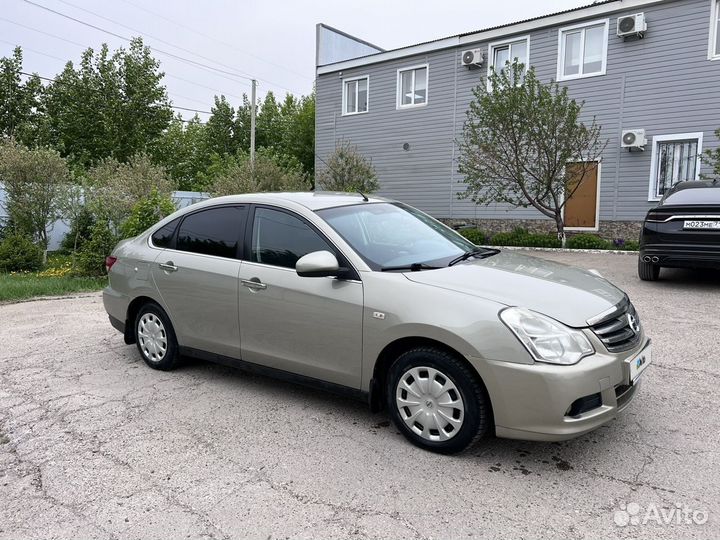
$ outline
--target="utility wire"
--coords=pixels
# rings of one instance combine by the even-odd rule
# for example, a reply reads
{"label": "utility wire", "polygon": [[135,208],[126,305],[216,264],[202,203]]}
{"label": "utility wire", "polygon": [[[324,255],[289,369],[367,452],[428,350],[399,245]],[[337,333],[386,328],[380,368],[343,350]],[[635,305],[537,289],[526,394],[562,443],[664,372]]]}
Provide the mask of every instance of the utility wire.
{"label": "utility wire", "polygon": [[[213,67],[175,54],[158,48],[152,48],[156,52],[174,58],[180,61],[194,66],[197,68],[214,73],[219,76],[238,83],[238,78],[242,79],[251,80],[251,78],[240,74]],[[86,26],[128,42],[132,42],[132,39],[114,32],[76,18],[34,2],[30,0],[21,0],[30,5],[31,5]],[[246,85],[248,83],[240,83]]]}
{"label": "utility wire", "polygon": [[[59,81],[56,79],[40,75],[36,73],[31,73],[23,71],[19,71],[20,74],[31,77],[36,76],[40,79],[48,82],[52,82],[57,84],[61,84],[65,81]],[[171,108],[180,110],[212,115],[212,111],[201,110],[192,108],[170,105]],[[167,97],[173,97],[172,95]],[[182,98],[182,96],[176,96]],[[183,98],[186,99],[191,99],[189,98]]]}
{"label": "utility wire", "polygon": [[215,42],[236,51],[254,58],[260,61],[302,77],[307,80],[313,80],[313,78],[304,73],[294,70],[286,66],[282,65],[276,63],[258,56],[250,52],[244,50],[224,41],[220,40],[213,36],[199,31],[191,26],[181,23],[133,2],[129,0],[121,0],[125,3],[154,16],[164,20],[204,38]]}
{"label": "utility wire", "polygon": [[[75,45],[84,49],[92,48],[87,45],[29,26],[0,16],[0,20],[26,29],[35,32]],[[215,92],[216,95],[222,95],[235,98],[241,100],[245,97],[239,95],[223,91],[188,79],[164,72],[164,76],[182,81],[189,84]],[[42,55],[49,56],[45,53],[38,51],[25,48],[28,50]],[[8,41],[0,40],[11,45],[16,45]],[[61,59],[65,62],[67,60]],[[54,58],[58,57],[50,56]]]}

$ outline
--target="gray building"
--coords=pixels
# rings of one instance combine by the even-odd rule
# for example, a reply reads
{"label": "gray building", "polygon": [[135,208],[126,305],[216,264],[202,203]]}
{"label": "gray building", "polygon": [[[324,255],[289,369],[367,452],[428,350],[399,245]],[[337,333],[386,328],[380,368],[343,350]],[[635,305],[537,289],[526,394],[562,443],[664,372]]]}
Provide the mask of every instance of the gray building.
{"label": "gray building", "polygon": [[635,236],[644,215],[672,184],[710,172],[700,159],[701,152],[720,145],[714,133],[720,126],[720,0],[612,0],[546,16],[392,50],[383,49],[323,25],[318,25],[316,137],[317,168],[323,168],[323,161],[340,141],[349,141],[374,162],[381,184],[380,194],[412,204],[440,219],[478,221],[489,230],[505,230],[521,224],[531,229],[552,229],[552,222],[533,209],[513,209],[501,204],[478,206],[457,196],[465,188],[457,169],[457,140],[460,136],[474,86],[486,83],[488,70],[514,57],[534,67],[540,80],[556,80],[567,86],[572,97],[585,102],[585,121],[595,116],[609,142],[596,168],[596,174],[568,205],[565,218],[570,229],[596,231],[610,238]]}

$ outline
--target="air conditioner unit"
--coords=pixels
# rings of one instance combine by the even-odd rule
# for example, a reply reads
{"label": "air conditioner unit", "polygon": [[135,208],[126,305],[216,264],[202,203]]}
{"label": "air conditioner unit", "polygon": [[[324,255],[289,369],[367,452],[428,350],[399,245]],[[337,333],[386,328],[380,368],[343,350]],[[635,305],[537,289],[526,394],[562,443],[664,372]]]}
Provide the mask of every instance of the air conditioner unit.
{"label": "air conditioner unit", "polygon": [[629,130],[623,130],[621,138],[621,147],[632,149],[634,148],[643,149],[647,143],[644,129],[631,129]]}
{"label": "air conditioner unit", "polygon": [[624,37],[635,36],[642,37],[647,29],[647,25],[644,13],[640,13],[636,14],[617,18],[617,35],[620,37]]}
{"label": "air conditioner unit", "polygon": [[484,56],[480,48],[468,50],[462,52],[461,61],[462,65],[468,67],[476,66],[480,66],[483,64]]}

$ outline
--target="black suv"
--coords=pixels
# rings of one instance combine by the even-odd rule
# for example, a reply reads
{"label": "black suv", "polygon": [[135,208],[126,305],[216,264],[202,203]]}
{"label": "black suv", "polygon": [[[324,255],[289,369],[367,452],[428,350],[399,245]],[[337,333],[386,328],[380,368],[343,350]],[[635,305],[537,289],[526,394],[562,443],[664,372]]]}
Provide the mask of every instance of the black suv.
{"label": "black suv", "polygon": [[638,262],[638,272],[640,279],[649,281],[658,280],[661,267],[703,267],[720,268],[720,181],[685,181],[677,184],[665,193],[658,206],[649,211],[644,221],[640,244],[640,254]]}

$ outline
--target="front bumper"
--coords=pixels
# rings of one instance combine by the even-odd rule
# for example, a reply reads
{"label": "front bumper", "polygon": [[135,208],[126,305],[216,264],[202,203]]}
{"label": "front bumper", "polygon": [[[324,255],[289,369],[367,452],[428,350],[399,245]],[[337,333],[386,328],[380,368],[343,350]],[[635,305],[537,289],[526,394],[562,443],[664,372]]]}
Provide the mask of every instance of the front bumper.
{"label": "front bumper", "polygon": [[[614,419],[636,396],[643,374],[633,385],[629,385],[629,366],[624,360],[638,355],[650,342],[643,335],[638,346],[622,353],[599,352],[583,359],[574,366],[564,366],[539,363],[523,364],[474,358],[467,358],[478,370],[486,385],[492,404],[497,437],[528,440],[551,441],[571,439],[592,431]],[[604,350],[596,344],[596,351]]]}

